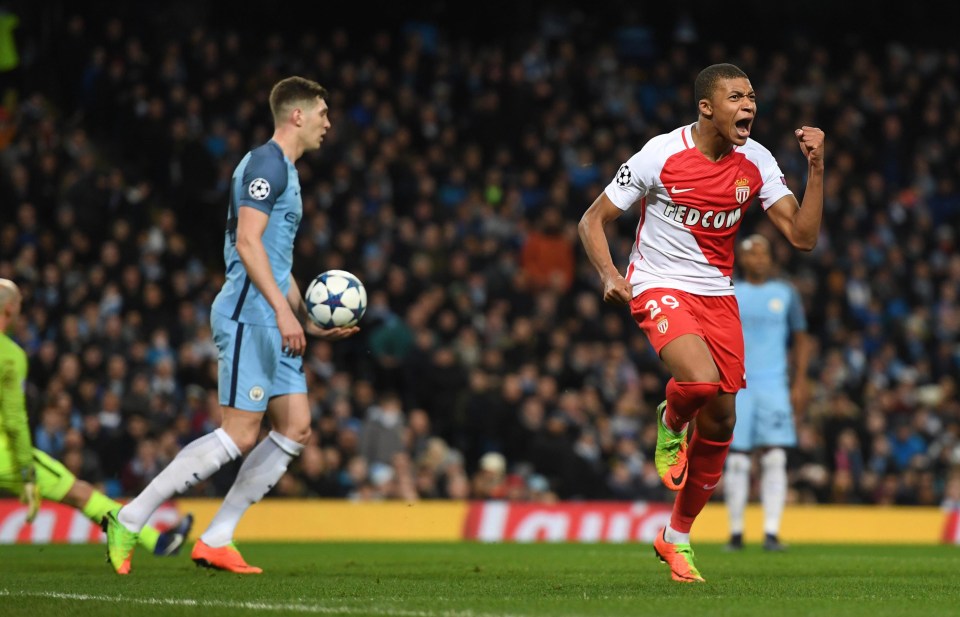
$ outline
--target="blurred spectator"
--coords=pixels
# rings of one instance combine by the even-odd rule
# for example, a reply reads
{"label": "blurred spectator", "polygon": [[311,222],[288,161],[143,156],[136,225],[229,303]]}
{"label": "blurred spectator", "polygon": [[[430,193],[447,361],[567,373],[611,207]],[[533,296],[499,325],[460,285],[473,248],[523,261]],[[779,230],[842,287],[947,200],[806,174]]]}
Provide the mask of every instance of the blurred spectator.
{"label": "blurred spectator", "polygon": [[360,430],[359,453],[370,463],[389,464],[397,453],[403,450],[405,430],[403,412],[400,399],[395,393],[387,392],[381,398],[378,405],[368,408],[366,418]]}
{"label": "blurred spectator", "polygon": [[898,423],[890,437],[891,454],[894,464],[898,470],[907,470],[910,466],[915,456],[922,454],[926,451],[926,445],[922,437],[915,432],[907,419]]}
{"label": "blurred spectator", "polygon": [[488,452],[479,459],[479,467],[473,478],[471,496],[476,499],[503,499],[507,493],[507,479],[506,475],[507,463],[505,457],[497,452]]}
{"label": "blurred spectator", "polygon": [[568,292],[573,283],[575,267],[574,240],[566,228],[559,208],[549,207],[544,209],[536,221],[536,228],[528,234],[521,251],[521,266],[532,293],[551,290],[562,294]]}
{"label": "blurred spectator", "polygon": [[121,484],[125,494],[130,495],[139,493],[161,471],[168,461],[162,460],[155,440],[148,438],[137,443],[135,456],[126,464],[121,476]]}
{"label": "blurred spectator", "polygon": [[51,406],[44,409],[41,415],[41,420],[34,433],[33,440],[34,447],[55,458],[60,458],[64,451],[67,427],[66,416],[60,409]]}

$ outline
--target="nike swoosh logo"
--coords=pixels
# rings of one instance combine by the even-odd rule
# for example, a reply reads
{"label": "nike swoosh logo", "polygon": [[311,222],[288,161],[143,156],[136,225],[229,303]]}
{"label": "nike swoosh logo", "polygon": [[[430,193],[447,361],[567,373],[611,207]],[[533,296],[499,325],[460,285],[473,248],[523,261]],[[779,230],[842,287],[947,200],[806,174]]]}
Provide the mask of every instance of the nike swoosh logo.
{"label": "nike swoosh logo", "polygon": [[671,190],[671,192],[675,194],[679,193],[683,193],[695,190],[695,187],[688,188],[682,189],[678,189],[675,185]]}
{"label": "nike swoosh logo", "polygon": [[687,469],[687,465],[685,465],[682,471],[679,476],[675,476],[671,473],[671,480],[674,484],[674,486],[679,486],[683,483],[686,473]]}

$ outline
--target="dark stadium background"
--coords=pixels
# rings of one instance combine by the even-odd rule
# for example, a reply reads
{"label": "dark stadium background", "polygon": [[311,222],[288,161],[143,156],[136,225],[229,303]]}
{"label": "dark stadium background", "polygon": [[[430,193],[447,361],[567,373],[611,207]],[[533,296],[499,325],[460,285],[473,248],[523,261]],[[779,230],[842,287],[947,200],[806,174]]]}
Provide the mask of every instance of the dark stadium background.
{"label": "dark stadium background", "polygon": [[[957,293],[958,147],[956,3],[917,2],[892,10],[879,4],[833,2],[745,3],[570,2],[253,4],[220,2],[0,2],[22,19],[15,35],[22,65],[0,81],[19,92],[11,113],[16,135],[0,157],[0,272],[24,285],[31,370],[30,400],[36,443],[115,495],[136,493],[180,446],[216,424],[210,361],[184,361],[183,353],[205,354],[203,314],[217,288],[225,197],[212,182],[237,159],[205,152],[217,116],[231,117],[245,101],[253,101],[240,155],[270,128],[263,97],[270,78],[296,70],[313,77],[315,54],[331,49],[336,63],[321,75],[332,93],[335,140],[305,162],[305,192],[316,193],[301,231],[325,238],[322,247],[300,242],[294,268],[301,284],[326,267],[350,268],[367,282],[374,302],[357,339],[333,346],[314,344],[309,360],[316,432],[320,439],[274,491],[278,495],[372,498],[509,497],[519,499],[586,498],[663,499],[661,488],[650,479],[651,411],[662,396],[664,374],[627,315],[597,305],[594,279],[576,242],[567,242],[578,260],[569,289],[545,293],[514,283],[498,259],[517,259],[551,199],[535,194],[581,168],[596,172],[555,203],[567,232],[619,163],[649,136],[693,119],[689,88],[696,71],[717,56],[745,62],[762,99],[755,136],[777,154],[795,191],[802,189],[802,160],[781,141],[799,121],[821,122],[828,139],[828,173],[839,185],[825,216],[823,246],[808,257],[775,245],[785,273],[798,281],[820,347],[809,377],[818,387],[790,465],[793,500],[938,505],[960,499],[960,410],[955,397],[958,363]],[[455,129],[453,141],[435,149],[432,137],[415,137],[394,171],[393,189],[402,196],[402,180],[436,182],[429,207],[418,210],[417,187],[392,205],[405,224],[381,218],[377,204],[350,209],[352,198],[371,203],[369,170],[382,144],[359,129],[365,83],[343,84],[341,67],[380,57],[390,76],[375,95],[399,108],[399,57],[416,31],[432,33],[452,54],[445,61],[482,64],[480,92],[486,92],[494,68],[505,73],[540,37],[549,59],[567,42],[575,44],[574,79],[545,82],[555,93],[539,102],[532,79],[515,91],[498,83],[502,107],[484,111],[456,75],[452,113],[438,123]],[[197,65],[207,42],[221,47],[230,31],[240,38],[235,95],[202,102],[201,125],[175,126],[182,114],[152,72],[172,41],[180,41],[187,98],[224,74],[222,65]],[[469,172],[466,190],[478,189],[492,212],[503,199],[487,189],[526,191],[535,204],[492,231],[440,204],[459,189],[449,172],[466,161],[471,140],[484,140],[478,172]],[[605,83],[594,71],[608,42],[640,98],[653,97],[641,127],[592,109]],[[524,185],[523,135],[544,133],[543,112],[559,104],[558,134],[581,113],[587,126],[580,136],[540,138],[558,159],[533,185]],[[123,65],[129,37],[136,37],[150,61],[135,78],[124,63],[119,90],[104,91],[83,80],[96,48]],[[420,130],[436,81],[437,57],[417,68],[408,116]],[[100,290],[112,283],[119,286],[123,335],[115,340],[84,307],[109,305]],[[387,393],[398,393],[407,428],[400,435],[377,421]],[[130,113],[130,97],[141,83],[162,108],[152,124]],[[875,78],[890,108],[863,111],[860,86]],[[840,96],[824,107],[798,100],[809,82],[819,70],[813,98],[835,85]],[[145,208],[118,207],[143,182],[151,186]],[[380,258],[404,271],[396,288],[375,272]],[[233,469],[196,490],[205,495],[223,494]],[[16,271],[31,243],[39,246],[34,275]],[[564,148],[596,160],[579,168],[558,163]],[[915,84],[922,49],[941,63]],[[744,231],[769,232],[755,206],[745,220]],[[901,122],[901,141],[884,143],[885,121]],[[325,206],[319,205],[332,178],[346,187]],[[927,161],[930,184],[918,189],[916,160]],[[103,264],[102,245],[119,247],[120,263]],[[625,217],[618,247],[628,244],[635,220]],[[389,47],[376,51],[373,33],[391,33]],[[605,150],[590,151],[602,131],[614,137]],[[490,323],[502,323],[506,335],[490,343]],[[73,203],[75,220],[59,218],[63,202]],[[466,223],[479,226],[452,238],[445,233]],[[115,379],[107,366],[112,354],[124,371]],[[140,281],[122,278],[129,264],[138,266]],[[21,187],[14,168],[26,167],[31,179]],[[116,219],[130,224],[129,236],[117,237]],[[496,476],[497,456],[506,456],[506,477]],[[43,176],[44,147],[56,164]],[[782,74],[770,68],[779,56],[788,59]],[[471,292],[488,296],[470,310]],[[407,347],[401,362],[390,355],[397,347]],[[73,17],[82,16],[83,28],[71,32]],[[170,350],[154,337],[165,330]],[[294,51],[308,40],[310,55]]]}

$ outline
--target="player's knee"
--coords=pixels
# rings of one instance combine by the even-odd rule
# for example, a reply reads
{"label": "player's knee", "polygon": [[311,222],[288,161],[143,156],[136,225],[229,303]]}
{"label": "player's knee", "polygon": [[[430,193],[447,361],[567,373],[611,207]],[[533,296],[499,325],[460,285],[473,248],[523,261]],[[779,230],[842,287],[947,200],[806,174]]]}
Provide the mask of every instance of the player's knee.
{"label": "player's knee", "polygon": [[706,438],[717,441],[725,441],[732,438],[736,417],[733,409],[723,405],[715,404],[705,407],[705,413],[700,414],[698,422],[698,429]]}
{"label": "player's knee", "polygon": [[765,468],[782,468],[786,466],[787,460],[787,456],[786,451],[782,448],[773,448],[765,452],[761,457],[761,465]]}
{"label": "player's knee", "polygon": [[705,366],[698,369],[695,374],[696,379],[690,381],[713,383],[720,383],[720,374],[715,364],[710,363]]}
{"label": "player's knee", "polygon": [[[245,456],[254,448],[258,440],[260,431],[260,415],[224,407],[224,417],[221,427],[215,432],[231,454],[231,458],[236,458],[236,455]],[[185,451],[199,441],[198,440],[186,446]],[[233,451],[232,445],[236,447],[237,452]]]}
{"label": "player's knee", "polygon": [[[705,403],[697,417],[697,433],[707,440],[722,442],[728,441],[732,438],[734,425],[736,420],[733,396],[727,393],[718,393]],[[719,384],[713,384],[714,389]]]}
{"label": "player's knee", "polygon": [[716,419],[717,430],[719,434],[723,436],[724,439],[728,439],[732,437],[735,425],[736,417],[732,410],[730,412],[719,415]]}
{"label": "player's knee", "polygon": [[306,445],[310,438],[312,434],[312,430],[309,425],[304,427],[298,431],[298,435],[292,438],[302,445]]}
{"label": "player's knee", "polygon": [[712,381],[680,381],[672,380],[668,383],[667,392],[668,399],[671,399],[683,401],[683,407],[688,407],[691,409],[699,409],[715,398],[716,398],[719,392],[719,383],[718,378]]}
{"label": "player's knee", "polygon": [[686,382],[709,383],[718,383],[720,379],[719,371],[713,362],[705,362],[701,363],[697,363],[691,366],[684,367],[683,370],[679,370],[674,376],[678,381]]}
{"label": "player's knee", "polygon": [[233,435],[231,437],[238,450],[239,450],[242,456],[246,456],[255,447],[257,440],[257,435],[243,433],[245,434]]}
{"label": "player's knee", "polygon": [[312,434],[312,430],[309,424],[298,425],[300,424],[287,426],[281,433],[284,437],[301,445],[306,445]]}

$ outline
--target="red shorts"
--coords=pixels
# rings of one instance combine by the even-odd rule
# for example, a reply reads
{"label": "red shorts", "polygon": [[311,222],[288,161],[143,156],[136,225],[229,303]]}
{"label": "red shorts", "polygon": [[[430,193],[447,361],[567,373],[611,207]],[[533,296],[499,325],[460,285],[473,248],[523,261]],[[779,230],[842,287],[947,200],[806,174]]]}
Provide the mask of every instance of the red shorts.
{"label": "red shorts", "polygon": [[734,393],[745,387],[744,344],[738,305],[734,295],[720,296],[704,296],[666,288],[648,289],[632,299],[630,306],[632,315],[658,354],[670,342],[683,334],[694,334],[702,338],[706,343],[720,374],[720,389],[724,392]]}

